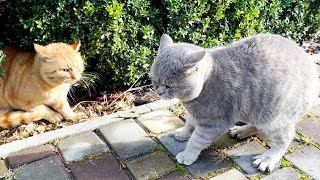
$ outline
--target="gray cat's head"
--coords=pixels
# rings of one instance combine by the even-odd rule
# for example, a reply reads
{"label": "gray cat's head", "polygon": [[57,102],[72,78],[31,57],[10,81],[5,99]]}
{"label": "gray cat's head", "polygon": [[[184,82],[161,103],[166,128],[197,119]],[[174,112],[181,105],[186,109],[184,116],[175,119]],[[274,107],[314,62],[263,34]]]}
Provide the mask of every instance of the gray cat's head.
{"label": "gray cat's head", "polygon": [[160,96],[165,99],[177,98],[185,102],[189,101],[196,98],[200,93],[202,89],[204,81],[203,74],[201,71],[201,66],[199,65],[201,61],[206,56],[206,51],[201,47],[186,43],[173,43],[172,39],[167,34],[162,35],[156,61],[153,64],[150,72],[152,83],[154,87],[156,93]]}

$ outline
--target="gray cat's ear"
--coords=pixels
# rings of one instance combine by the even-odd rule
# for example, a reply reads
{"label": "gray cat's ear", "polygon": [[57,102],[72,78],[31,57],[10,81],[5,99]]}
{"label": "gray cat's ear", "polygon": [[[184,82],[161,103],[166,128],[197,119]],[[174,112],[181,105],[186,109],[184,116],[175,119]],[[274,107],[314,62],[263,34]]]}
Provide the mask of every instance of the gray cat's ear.
{"label": "gray cat's ear", "polygon": [[206,51],[205,50],[201,50],[190,54],[191,60],[192,62],[190,63],[197,63],[206,55]]}
{"label": "gray cat's ear", "polygon": [[196,70],[197,70],[198,66],[198,62],[203,59],[206,54],[206,51],[205,50],[201,50],[190,54],[191,60],[190,58],[190,62],[186,64],[184,68],[184,72],[185,74],[189,74]]}
{"label": "gray cat's ear", "polygon": [[41,58],[42,59],[44,59],[48,57],[48,53],[46,47],[41,45],[35,44],[34,42],[34,48],[37,53]]}
{"label": "gray cat's ear", "polygon": [[173,40],[172,39],[169,35],[165,34],[164,33],[161,37],[159,49],[160,50],[165,47],[173,44]]}

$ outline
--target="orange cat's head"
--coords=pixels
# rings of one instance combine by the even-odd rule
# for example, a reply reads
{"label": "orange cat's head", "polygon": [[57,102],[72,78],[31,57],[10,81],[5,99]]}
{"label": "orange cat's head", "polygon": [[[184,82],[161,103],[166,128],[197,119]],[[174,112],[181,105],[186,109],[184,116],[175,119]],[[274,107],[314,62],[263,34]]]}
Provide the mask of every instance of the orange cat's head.
{"label": "orange cat's head", "polygon": [[82,59],[79,51],[80,45],[80,40],[70,45],[63,43],[52,43],[45,46],[37,45],[39,44],[33,44],[36,52],[35,61],[38,61],[40,72],[41,77],[49,84],[55,86],[66,83],[73,84],[80,80],[82,74],[84,70],[84,63]]}

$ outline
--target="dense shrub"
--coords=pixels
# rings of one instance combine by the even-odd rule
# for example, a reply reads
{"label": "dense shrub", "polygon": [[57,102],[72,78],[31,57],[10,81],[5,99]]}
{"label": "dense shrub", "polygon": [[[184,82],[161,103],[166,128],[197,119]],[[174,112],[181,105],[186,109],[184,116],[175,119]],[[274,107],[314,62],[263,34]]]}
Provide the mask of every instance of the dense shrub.
{"label": "dense shrub", "polygon": [[315,37],[315,35],[320,29],[320,1],[314,0],[308,1],[286,0],[221,0],[217,1],[205,0],[184,1],[182,4],[180,0],[168,0],[164,2],[168,12],[169,21],[165,31],[173,36],[178,40],[193,42],[207,47],[223,45],[233,40],[245,37],[256,33],[267,32],[281,34],[289,38],[299,41],[306,40]]}
{"label": "dense shrub", "polygon": [[12,1],[8,0],[5,5],[7,9],[4,14],[4,23],[2,28],[1,37],[6,37],[5,42],[14,44],[27,49],[33,49],[33,42],[44,44],[61,41],[70,43],[80,38],[82,42],[81,53],[87,61],[89,71],[97,72],[102,82],[110,86],[128,85],[140,78],[139,83],[144,83],[147,79],[147,74],[149,66],[154,58],[155,48],[154,48],[160,33],[156,32],[161,24],[161,18],[158,18],[158,10],[150,6],[150,0],[136,1],[129,1],[124,4],[116,0],[112,0],[106,1],[102,0],[94,1],[71,1],[67,0],[51,1],[26,0]]}
{"label": "dense shrub", "polygon": [[81,39],[82,43],[81,51],[88,65],[87,71],[96,72],[104,84],[109,88],[130,85],[137,81],[137,85],[146,83],[148,79],[148,73],[150,65],[154,59],[161,34],[165,32],[171,35],[175,41],[181,41],[192,42],[207,47],[225,45],[236,39],[260,32],[269,32],[281,34],[298,41],[314,38],[320,29],[320,0],[314,0],[219,0],[215,1],[207,0],[90,0],[59,0],[55,1],[39,0],[18,0],[14,1],[6,0],[0,0],[0,42],[11,44],[32,50],[32,42],[44,44],[60,41],[70,42]]}

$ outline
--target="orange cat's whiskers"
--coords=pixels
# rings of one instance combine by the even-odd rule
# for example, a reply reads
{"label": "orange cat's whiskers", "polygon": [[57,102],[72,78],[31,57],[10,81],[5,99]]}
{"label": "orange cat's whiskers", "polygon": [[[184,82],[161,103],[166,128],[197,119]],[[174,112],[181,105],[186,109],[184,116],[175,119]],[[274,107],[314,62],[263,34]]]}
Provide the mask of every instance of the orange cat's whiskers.
{"label": "orange cat's whiskers", "polygon": [[68,95],[72,100],[74,102],[76,102],[76,98],[74,86],[71,86],[69,90]]}
{"label": "orange cat's whiskers", "polygon": [[83,88],[91,95],[91,91],[92,89],[95,90],[95,81],[99,80],[99,79],[96,75],[87,73],[86,73],[82,75],[80,79],[77,83],[79,86]]}

